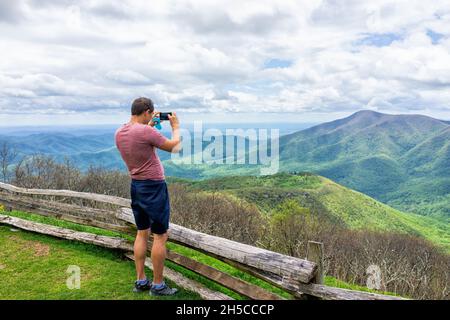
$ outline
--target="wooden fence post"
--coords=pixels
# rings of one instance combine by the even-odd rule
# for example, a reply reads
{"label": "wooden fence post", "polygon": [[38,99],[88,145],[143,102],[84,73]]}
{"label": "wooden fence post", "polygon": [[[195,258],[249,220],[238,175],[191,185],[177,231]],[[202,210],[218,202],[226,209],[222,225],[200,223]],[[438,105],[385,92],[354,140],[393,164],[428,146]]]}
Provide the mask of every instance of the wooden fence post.
{"label": "wooden fence post", "polygon": [[307,252],[307,257],[306,259],[317,264],[317,268],[316,275],[312,281],[314,283],[319,284],[323,284],[324,282],[324,269],[323,263],[324,265],[323,248],[323,243],[314,241],[308,241]]}

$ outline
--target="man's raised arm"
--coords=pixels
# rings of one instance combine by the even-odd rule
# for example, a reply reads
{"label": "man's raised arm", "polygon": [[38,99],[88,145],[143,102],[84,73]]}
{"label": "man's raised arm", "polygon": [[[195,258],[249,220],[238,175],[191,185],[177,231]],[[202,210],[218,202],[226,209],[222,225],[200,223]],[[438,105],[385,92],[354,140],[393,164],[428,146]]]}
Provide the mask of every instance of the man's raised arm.
{"label": "man's raised arm", "polygon": [[160,149],[169,152],[173,153],[177,153],[180,151],[181,147],[181,143],[179,129],[179,121],[177,117],[175,112],[172,112],[172,115],[168,115],[169,119],[172,130],[172,135],[171,139],[167,139],[159,148]]}

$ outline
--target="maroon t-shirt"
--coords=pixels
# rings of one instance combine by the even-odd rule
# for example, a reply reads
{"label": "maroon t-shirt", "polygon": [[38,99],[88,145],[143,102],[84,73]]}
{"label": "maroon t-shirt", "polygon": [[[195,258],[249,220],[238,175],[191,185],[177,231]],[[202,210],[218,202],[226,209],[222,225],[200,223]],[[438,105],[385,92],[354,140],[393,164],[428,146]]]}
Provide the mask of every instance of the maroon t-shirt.
{"label": "maroon t-shirt", "polygon": [[153,180],[164,180],[164,169],[154,147],[159,147],[168,139],[151,126],[137,123],[134,124],[126,123],[116,130],[115,137],[115,143],[122,157],[128,168],[132,179],[140,180],[144,180],[148,179]]}

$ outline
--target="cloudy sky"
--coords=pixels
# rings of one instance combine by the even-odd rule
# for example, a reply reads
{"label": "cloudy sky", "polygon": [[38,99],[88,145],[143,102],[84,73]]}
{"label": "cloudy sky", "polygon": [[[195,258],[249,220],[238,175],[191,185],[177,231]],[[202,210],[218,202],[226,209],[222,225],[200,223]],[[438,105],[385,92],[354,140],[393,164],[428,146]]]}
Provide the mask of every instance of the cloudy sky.
{"label": "cloudy sky", "polygon": [[187,119],[199,117],[213,121],[272,121],[277,113],[286,113],[286,121],[314,122],[325,121],[348,115],[357,110],[368,109],[390,113],[420,113],[450,120],[450,4],[449,0],[363,1],[312,0],[308,1],[180,1],[26,0],[0,0],[0,125],[82,123],[119,123],[128,117],[130,103],[137,96],[150,96],[161,110],[177,111]]}

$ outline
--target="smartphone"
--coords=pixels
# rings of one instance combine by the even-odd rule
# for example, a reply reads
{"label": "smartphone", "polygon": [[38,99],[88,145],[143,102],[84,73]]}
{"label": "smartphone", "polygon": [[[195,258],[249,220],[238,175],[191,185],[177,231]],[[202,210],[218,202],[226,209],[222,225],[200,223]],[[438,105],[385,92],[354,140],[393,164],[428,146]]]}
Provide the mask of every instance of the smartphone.
{"label": "smartphone", "polygon": [[169,116],[168,118],[169,115],[172,116],[172,112],[162,112],[158,115],[160,115],[160,119],[161,121],[165,120],[169,120]]}

